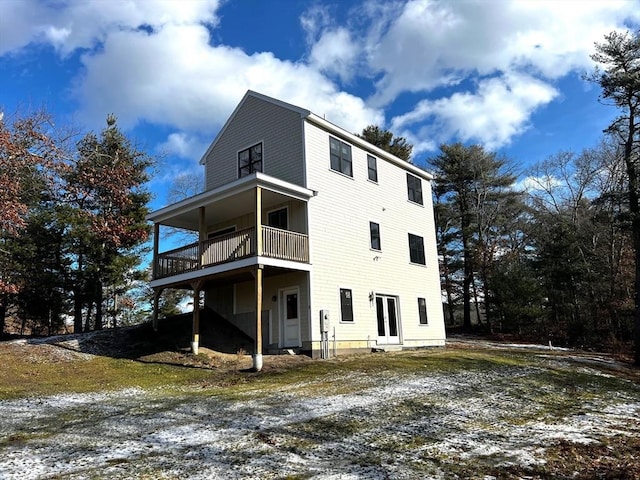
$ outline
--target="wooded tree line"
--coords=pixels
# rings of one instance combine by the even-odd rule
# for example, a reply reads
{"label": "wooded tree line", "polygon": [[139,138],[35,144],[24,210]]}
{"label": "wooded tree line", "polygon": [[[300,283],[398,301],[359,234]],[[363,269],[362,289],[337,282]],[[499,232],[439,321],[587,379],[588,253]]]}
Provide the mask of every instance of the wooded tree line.
{"label": "wooded tree line", "polygon": [[[470,330],[473,316],[487,331],[510,333],[563,345],[616,349],[636,343],[635,360],[640,365],[640,275],[640,34],[612,32],[596,46],[592,58],[599,67],[586,78],[602,87],[601,101],[616,108],[619,116],[606,128],[601,142],[580,152],[558,152],[526,171],[516,171],[514,162],[478,145],[442,145],[439,154],[426,160],[427,168],[435,173],[434,204],[445,315],[451,325],[457,312],[462,312],[462,325]],[[403,138],[370,126],[359,136],[407,160],[412,149]]]}
{"label": "wooded tree line", "polygon": [[618,146],[609,140],[579,153],[559,152],[526,171],[524,185],[518,186],[511,162],[476,145],[466,146],[459,144],[441,146],[441,153],[429,161],[436,174],[434,193],[438,248],[445,305],[445,316],[450,322],[457,310],[462,309],[463,326],[470,329],[472,316],[488,331],[514,334],[554,344],[598,348],[614,348],[622,342],[630,344],[633,338],[634,299],[634,268],[632,235],[626,186],[628,181]]}
{"label": "wooded tree line", "polygon": [[133,299],[130,293],[133,283],[141,277],[139,266],[150,228],[145,219],[150,195],[146,185],[153,159],[136,149],[118,128],[115,117],[109,115],[106,128],[98,135],[91,133],[82,136],[72,133],[63,134],[53,126],[50,117],[44,112],[37,112],[24,117],[0,118],[0,333],[4,332],[5,322],[8,317],[20,319],[22,331],[44,334],[56,333],[62,331],[66,319],[73,318],[74,332],[101,328],[122,309],[131,310]]}

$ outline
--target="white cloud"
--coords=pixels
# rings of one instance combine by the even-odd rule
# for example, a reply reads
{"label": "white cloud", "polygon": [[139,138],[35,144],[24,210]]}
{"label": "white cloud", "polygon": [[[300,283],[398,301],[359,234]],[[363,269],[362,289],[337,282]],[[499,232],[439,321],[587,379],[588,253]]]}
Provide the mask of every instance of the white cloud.
{"label": "white cloud", "polygon": [[338,29],[325,31],[316,43],[312,47],[309,57],[311,65],[321,71],[331,75],[336,75],[343,81],[348,81],[358,72],[354,67],[359,52],[359,48],[352,39],[351,34],[347,29],[343,28],[336,28]]}
{"label": "white cloud", "polygon": [[77,49],[91,49],[105,40],[111,32],[122,30],[134,30],[144,27],[148,30],[154,30],[169,25],[180,25],[197,23],[211,25],[217,24],[218,20],[216,13],[221,0],[206,0],[175,2],[163,0],[146,0],[142,1],[128,0],[93,1],[79,0],[61,0],[54,2],[45,2],[38,0],[3,0],[0,6],[4,7],[0,16],[0,54],[21,48],[33,42],[51,44],[63,55],[67,55]]}
{"label": "white cloud", "polygon": [[192,160],[198,162],[210,143],[211,139],[204,140],[201,138],[185,132],[175,132],[168,135],[166,141],[158,145],[157,150],[162,154],[175,155],[179,157]]}
{"label": "white cloud", "polygon": [[380,111],[369,108],[357,97],[340,91],[333,83],[312,67],[278,59],[268,52],[249,55],[237,48],[210,45],[209,31],[203,25],[168,25],[152,34],[139,31],[117,31],[108,36],[100,52],[88,54],[82,58],[87,72],[78,80],[76,90],[82,99],[82,116],[86,119],[102,118],[108,112],[115,111],[123,125],[131,126],[141,119],[160,124],[212,134],[224,122],[248,88],[309,109],[350,130],[358,131],[369,123],[383,121]]}
{"label": "white cloud", "polygon": [[521,133],[528,127],[528,120],[533,111],[548,103],[556,97],[557,91],[550,85],[529,76],[513,74],[480,81],[475,92],[459,92],[447,97],[419,102],[411,112],[394,118],[391,124],[394,130],[408,129],[409,125],[429,123],[429,127],[421,129],[422,134],[441,143],[452,137],[458,138],[463,141],[472,141],[481,143],[489,149],[494,149],[508,143],[512,137]]}
{"label": "white cloud", "polygon": [[637,1],[582,2],[579,6],[573,0],[560,0],[540,2],[495,0],[491,1],[466,1],[436,2],[429,0],[409,0],[399,12],[390,11],[395,17],[379,15],[371,20],[379,27],[370,29],[366,48],[369,53],[369,64],[373,72],[382,76],[377,83],[377,91],[372,100],[377,105],[389,104],[403,91],[419,92],[454,84],[464,77],[493,75],[500,72],[520,71],[539,74],[548,79],[558,78],[575,69],[591,68],[590,54],[593,50],[593,43],[602,40],[605,33],[623,26],[624,21],[629,19],[640,20],[640,7]]}
{"label": "white cloud", "polygon": [[[409,0],[366,0],[338,14],[339,8],[315,4],[299,17],[306,37],[307,57],[297,61],[280,59],[271,52],[248,54],[238,46],[212,42],[211,33],[224,18],[219,11],[222,0],[173,1],[165,0],[123,0],[101,1],[71,0],[4,0],[0,1],[0,56],[37,42],[54,46],[62,57],[81,52],[84,69],[72,86],[80,105],[80,119],[90,125],[100,125],[107,113],[115,112],[124,128],[145,122],[172,127],[188,136],[166,139],[166,148],[187,149],[190,139],[214,135],[248,88],[309,109],[354,133],[371,123],[385,126],[384,109],[398,108],[402,93],[411,92],[418,100],[390,123],[392,129],[415,145],[415,153],[435,148],[438,143],[460,139],[479,142],[492,149],[507,144],[528,127],[532,114],[558,96],[554,82],[570,72],[589,68],[594,41],[602,41],[604,34],[629,22],[640,22],[639,1],[576,2],[569,0],[544,1],[470,0],[461,1]],[[368,101],[350,92],[352,84],[371,92]]]}

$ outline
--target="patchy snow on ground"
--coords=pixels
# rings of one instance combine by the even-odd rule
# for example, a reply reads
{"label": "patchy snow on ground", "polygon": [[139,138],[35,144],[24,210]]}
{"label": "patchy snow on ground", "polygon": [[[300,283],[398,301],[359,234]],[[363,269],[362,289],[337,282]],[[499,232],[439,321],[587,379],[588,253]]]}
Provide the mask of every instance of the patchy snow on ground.
{"label": "patchy snow on ground", "polygon": [[[443,468],[448,462],[473,460],[493,464],[529,465],[542,462],[545,447],[554,440],[565,439],[575,442],[593,442],[610,435],[640,435],[640,390],[633,388],[589,396],[577,409],[568,407],[566,416],[558,416],[559,405],[554,402],[554,390],[537,381],[541,368],[508,366],[488,370],[447,374],[386,372],[341,374],[322,381],[332,385],[359,386],[331,391],[308,389],[313,380],[288,386],[278,391],[249,390],[229,400],[207,390],[173,392],[130,389],[107,393],[61,395],[45,398],[29,398],[0,402],[0,480],[61,478],[70,479],[186,478],[197,479],[261,479],[295,477],[329,480],[404,478],[449,478]],[[558,365],[569,360],[558,358],[541,359]]]}

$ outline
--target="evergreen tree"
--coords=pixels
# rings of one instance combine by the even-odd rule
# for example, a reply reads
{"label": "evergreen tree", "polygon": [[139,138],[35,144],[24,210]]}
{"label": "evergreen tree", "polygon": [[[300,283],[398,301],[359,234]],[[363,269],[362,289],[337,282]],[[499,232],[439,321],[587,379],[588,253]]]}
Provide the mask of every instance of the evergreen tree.
{"label": "evergreen tree", "polygon": [[404,137],[394,136],[392,132],[380,129],[378,126],[370,125],[363,129],[362,134],[356,134],[357,136],[378,147],[406,161],[410,161],[411,154],[413,149],[412,145],[408,143]]}
{"label": "evergreen tree", "polygon": [[640,29],[633,34],[613,32],[605,36],[605,42],[595,44],[596,51],[591,58],[600,65],[590,78],[602,87],[601,97],[603,101],[612,103],[620,113],[607,129],[614,136],[621,146],[623,159],[627,170],[629,206],[632,228],[633,246],[635,253],[635,317],[634,321],[635,337],[635,363],[640,366]]}
{"label": "evergreen tree", "polygon": [[[490,289],[489,267],[497,253],[504,231],[502,222],[507,208],[514,208],[518,201],[518,194],[511,189],[515,179],[506,160],[478,145],[467,146],[458,143],[451,145],[442,145],[440,154],[430,160],[430,164],[435,171],[434,192],[436,202],[436,211],[449,213],[437,215],[440,232],[447,232],[447,238],[439,238],[440,254],[446,256],[446,249],[460,252],[462,260],[462,270],[461,275],[463,306],[463,326],[467,329],[471,327],[471,315],[472,293],[475,300],[476,309],[480,300],[478,293],[476,280],[481,280],[481,286],[486,301]],[[442,225],[443,220],[447,222],[446,228]],[[446,275],[455,275],[450,270]]]}
{"label": "evergreen tree", "polygon": [[139,264],[141,249],[150,234],[150,228],[145,219],[150,194],[145,186],[152,161],[145,153],[137,150],[118,128],[115,116],[107,116],[107,126],[98,137],[90,132],[77,144],[78,156],[64,174],[65,186],[72,206],[70,234],[75,243],[73,250],[74,282],[74,313],[76,330],[82,330],[82,311],[86,315],[84,329],[89,328],[101,329],[103,325],[103,306],[105,289],[122,284],[127,274]]}

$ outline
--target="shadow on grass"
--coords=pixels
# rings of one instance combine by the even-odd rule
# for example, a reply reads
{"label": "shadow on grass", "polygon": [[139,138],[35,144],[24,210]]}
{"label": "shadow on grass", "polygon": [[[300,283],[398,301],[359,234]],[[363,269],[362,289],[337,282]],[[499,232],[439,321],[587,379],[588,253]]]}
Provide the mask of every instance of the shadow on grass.
{"label": "shadow on grass", "polygon": [[[191,352],[192,314],[185,314],[160,320],[156,332],[150,323],[129,327],[123,327],[79,334],[60,335],[53,337],[27,339],[28,344],[47,344],[71,351],[114,358],[134,360],[151,364],[164,364],[197,368],[207,367],[206,356],[190,356],[192,361],[186,365],[184,361],[185,354]],[[201,313],[199,346],[224,354],[235,354],[253,351],[253,339],[211,312],[206,310]]]}

